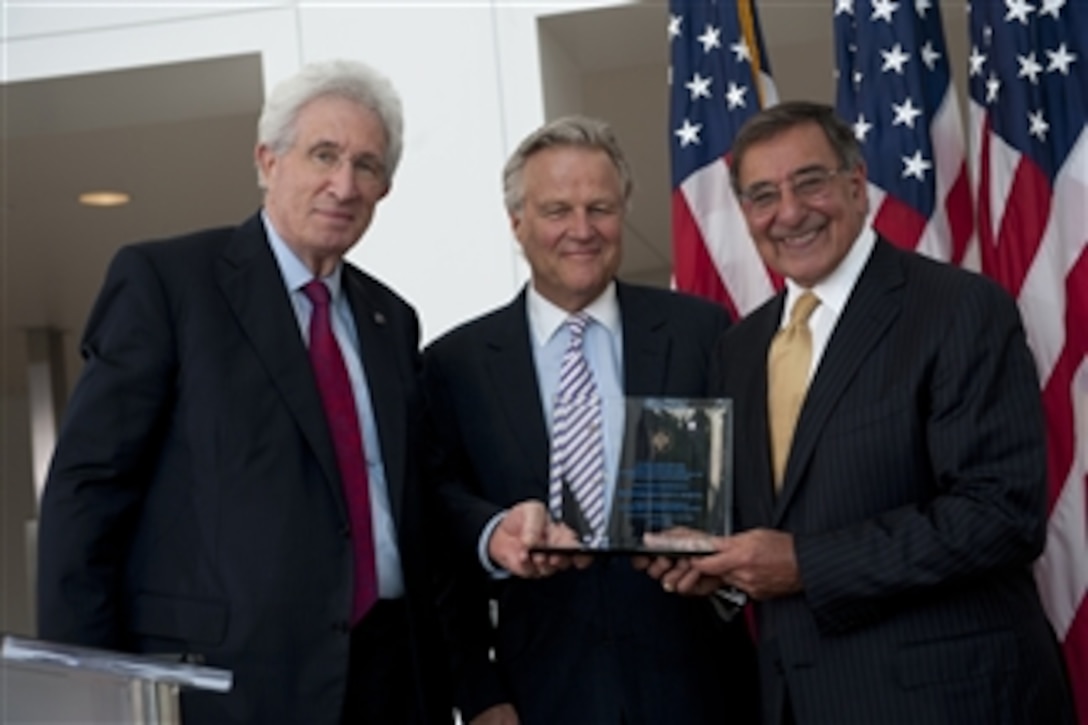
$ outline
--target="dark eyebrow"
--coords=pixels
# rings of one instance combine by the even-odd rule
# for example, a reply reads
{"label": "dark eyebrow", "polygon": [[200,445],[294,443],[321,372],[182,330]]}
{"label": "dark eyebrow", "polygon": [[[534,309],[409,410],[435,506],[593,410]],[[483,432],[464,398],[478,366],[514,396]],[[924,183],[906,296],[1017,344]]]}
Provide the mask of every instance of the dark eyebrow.
{"label": "dark eyebrow", "polygon": [[[804,174],[814,172],[826,172],[832,170],[820,163],[812,163],[801,167],[789,173],[784,179],[792,179]],[[756,190],[766,187],[777,187],[778,183],[768,180],[758,180],[745,187],[746,190]]]}
{"label": "dark eyebrow", "polygon": [[827,172],[832,169],[822,164],[812,164],[796,170],[789,175],[791,177],[795,177],[803,174],[817,171],[822,172]]}

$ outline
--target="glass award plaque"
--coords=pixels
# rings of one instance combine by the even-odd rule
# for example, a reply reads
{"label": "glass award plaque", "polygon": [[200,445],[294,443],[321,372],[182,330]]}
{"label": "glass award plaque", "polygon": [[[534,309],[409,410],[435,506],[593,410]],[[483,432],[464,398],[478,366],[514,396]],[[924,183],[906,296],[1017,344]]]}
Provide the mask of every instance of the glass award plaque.
{"label": "glass award plaque", "polygon": [[588,554],[657,555],[700,555],[714,552],[709,537],[731,534],[733,410],[730,399],[708,398],[628,397],[618,473],[614,485],[606,489],[608,496],[603,531],[589,531],[572,497],[564,495],[561,510],[552,512],[553,518],[571,530],[570,545],[553,544],[535,551]]}

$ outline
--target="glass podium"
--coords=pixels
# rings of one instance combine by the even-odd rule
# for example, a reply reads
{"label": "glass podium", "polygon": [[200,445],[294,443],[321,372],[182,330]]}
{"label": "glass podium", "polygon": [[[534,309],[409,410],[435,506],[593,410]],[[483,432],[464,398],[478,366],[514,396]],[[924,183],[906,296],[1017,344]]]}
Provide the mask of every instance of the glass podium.
{"label": "glass podium", "polygon": [[179,693],[183,687],[214,692],[228,692],[233,684],[230,671],[188,664],[168,662],[157,658],[46,642],[4,635],[0,652],[0,725],[21,725],[25,723],[77,723],[81,725],[180,725]]}

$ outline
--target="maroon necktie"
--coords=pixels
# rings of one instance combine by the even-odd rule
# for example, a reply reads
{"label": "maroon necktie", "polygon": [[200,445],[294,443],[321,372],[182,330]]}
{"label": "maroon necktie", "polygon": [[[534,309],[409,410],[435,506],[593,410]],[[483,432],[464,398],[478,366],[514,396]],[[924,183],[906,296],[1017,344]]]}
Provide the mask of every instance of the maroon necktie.
{"label": "maroon necktie", "polygon": [[330,316],[330,292],[322,281],[314,279],[302,288],[313,305],[310,326],[309,354],[334,446],[350,518],[355,564],[355,574],[352,624],[357,623],[378,599],[374,546],[365,454],[357,409],[347,370],[332,328]]}

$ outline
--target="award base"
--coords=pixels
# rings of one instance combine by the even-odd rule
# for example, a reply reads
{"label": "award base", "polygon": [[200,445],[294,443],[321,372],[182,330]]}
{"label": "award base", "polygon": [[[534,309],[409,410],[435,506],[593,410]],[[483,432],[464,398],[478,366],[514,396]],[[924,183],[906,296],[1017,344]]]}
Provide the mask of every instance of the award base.
{"label": "award base", "polygon": [[715,550],[699,549],[692,549],[688,550],[659,548],[626,548],[584,547],[577,548],[571,547],[530,547],[530,553],[535,554],[605,557],[616,557],[621,556],[628,557],[641,556],[656,557],[660,556],[677,558],[684,557],[698,557],[714,554]]}
{"label": "award base", "polygon": [[708,536],[686,529],[681,531],[669,531],[643,534],[641,541],[610,542],[607,537],[599,537],[582,545],[550,545],[531,547],[529,552],[534,553],[565,555],[616,556],[652,556],[681,557],[704,556],[715,553],[716,549]]}

